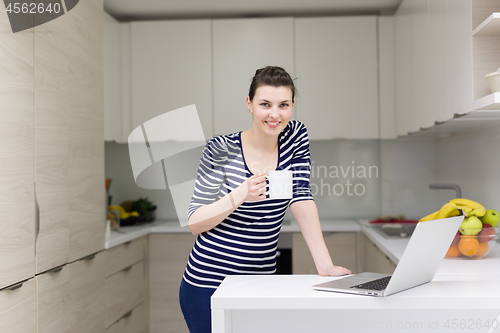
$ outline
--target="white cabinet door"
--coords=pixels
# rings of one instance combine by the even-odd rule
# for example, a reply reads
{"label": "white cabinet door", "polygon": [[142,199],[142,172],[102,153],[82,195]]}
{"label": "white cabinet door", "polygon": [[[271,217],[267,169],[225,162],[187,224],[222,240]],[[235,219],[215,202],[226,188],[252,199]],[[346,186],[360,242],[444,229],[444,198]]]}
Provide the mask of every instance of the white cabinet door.
{"label": "white cabinet door", "polygon": [[36,197],[39,210],[39,229],[36,241],[36,274],[67,263],[69,258],[69,232],[68,165],[69,140],[68,127],[69,98],[73,93],[68,90],[69,79],[68,34],[68,26],[72,18],[68,14],[57,19],[35,27],[35,56],[34,61],[35,89],[35,124],[36,132],[35,169]]}
{"label": "white cabinet door", "polygon": [[308,129],[310,139],[323,140],[337,138],[355,139],[360,138],[379,138],[378,113],[377,39],[376,17],[372,17],[347,17],[301,18],[295,19],[295,46],[297,86],[299,94],[296,106],[297,119],[304,122]]}
{"label": "white cabinet door", "polygon": [[471,0],[447,0],[447,13],[446,22],[447,28],[446,37],[446,45],[447,81],[448,87],[447,91],[448,109],[448,113],[447,118],[452,118],[455,113],[460,114],[468,113],[472,110],[473,92],[473,63],[471,27],[472,23]]}
{"label": "white cabinet door", "polygon": [[[0,171],[0,210],[2,214],[0,221],[0,289],[33,276],[35,267],[34,262],[34,156],[35,151],[33,85],[33,56],[34,52],[33,29],[29,29],[13,34],[6,11],[0,10]],[[8,331],[4,326],[0,324],[0,331]]]}
{"label": "white cabinet door", "polygon": [[103,41],[104,55],[104,137],[106,141],[111,141],[122,142],[122,114],[121,101],[122,97],[121,92],[121,64],[122,60],[121,49],[121,30],[120,23],[104,11],[104,39]]}
{"label": "white cabinet door", "polygon": [[416,130],[415,111],[415,102],[414,57],[415,59],[412,14],[414,1],[404,1],[400,6],[395,17],[395,34],[396,88],[396,123],[397,135],[403,136],[408,134],[408,132]]}
{"label": "white cabinet door", "polygon": [[293,18],[258,18],[256,19],[225,19],[213,20],[214,105],[214,134],[218,135],[244,131],[250,128],[252,124],[251,116],[248,111],[245,103],[252,77],[257,69],[270,65],[283,67],[294,79],[293,32]]}
{"label": "white cabinet door", "polygon": [[[132,126],[132,130],[150,119],[168,112],[188,105],[195,104],[200,118],[205,137],[209,139],[212,135],[212,71],[211,48],[211,20],[183,20],[181,21],[165,21],[131,22],[131,56]],[[180,123],[173,126],[180,131],[187,131],[190,124]]]}

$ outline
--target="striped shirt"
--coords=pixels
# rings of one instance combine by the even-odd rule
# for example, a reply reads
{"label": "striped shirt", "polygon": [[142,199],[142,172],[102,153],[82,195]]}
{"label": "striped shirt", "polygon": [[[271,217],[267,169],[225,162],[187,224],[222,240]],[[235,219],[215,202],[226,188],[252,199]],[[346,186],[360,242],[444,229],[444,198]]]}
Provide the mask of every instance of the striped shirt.
{"label": "striped shirt", "polygon": [[[253,274],[272,274],[276,272],[276,254],[278,239],[286,209],[291,203],[302,200],[313,200],[309,184],[310,172],[310,158],[308,134],[304,124],[292,119],[278,136],[278,164],[276,170],[293,170],[293,199],[266,199],[259,201],[248,201],[243,203],[227,217],[215,227],[198,235],[189,257],[183,277],[185,281],[195,286],[209,288],[217,288],[226,275]],[[253,175],[245,163],[241,145],[241,132],[213,137],[206,145],[200,162],[194,191],[188,211],[188,218],[201,206],[215,202],[232,191]]]}

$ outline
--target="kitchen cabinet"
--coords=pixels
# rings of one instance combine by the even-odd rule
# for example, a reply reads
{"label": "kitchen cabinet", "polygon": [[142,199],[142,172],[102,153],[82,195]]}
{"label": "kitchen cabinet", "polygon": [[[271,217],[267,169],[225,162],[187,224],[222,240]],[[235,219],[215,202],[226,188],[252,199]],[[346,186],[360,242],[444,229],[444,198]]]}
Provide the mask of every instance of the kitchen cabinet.
{"label": "kitchen cabinet", "polygon": [[379,273],[392,274],[396,268],[396,264],[391,260],[370,240],[366,236],[362,235],[362,239],[364,246],[363,257],[364,255],[364,266],[363,271]]}
{"label": "kitchen cabinet", "polygon": [[140,303],[144,301],[144,265],[142,261],[126,268],[112,276],[106,279],[106,327],[110,326],[115,322],[119,320]]}
{"label": "kitchen cabinet", "polygon": [[179,305],[179,289],[182,278],[189,256],[190,252],[196,237],[189,233],[164,233],[160,234],[151,234],[149,243],[150,265],[149,289],[150,309],[150,333],[173,332],[179,333],[188,331],[186,324]]}
{"label": "kitchen cabinet", "polygon": [[0,290],[0,332],[36,332],[36,283],[34,278],[29,279],[6,289]]}
{"label": "kitchen cabinet", "polygon": [[37,322],[38,332],[62,332],[93,333],[104,332],[105,326],[104,318],[105,308],[104,286],[105,280],[104,252],[100,252],[72,263],[60,266],[36,276]]}
{"label": "kitchen cabinet", "polygon": [[121,74],[122,56],[125,57],[127,53],[121,54],[121,27],[120,23],[104,11],[104,21],[103,25],[104,33],[103,41],[104,59],[104,138],[106,141],[127,142],[127,137],[122,138],[122,91],[121,86],[122,76]]}
{"label": "kitchen cabinet", "polygon": [[52,332],[69,332],[69,308],[70,301],[69,297],[70,281],[70,273],[67,264],[53,269],[35,277],[36,281],[37,309],[37,333]]}
{"label": "kitchen cabinet", "polygon": [[40,273],[99,251],[103,249],[104,237],[103,231],[105,218],[104,169],[102,78],[102,24],[96,24],[102,12],[102,2],[97,0],[82,3],[69,14],[34,28],[35,49],[34,66],[35,134],[35,174],[37,214],[36,261],[36,273]]}
{"label": "kitchen cabinet", "polygon": [[69,80],[69,55],[66,50],[68,43],[68,27],[72,18],[68,15],[64,15],[57,19],[34,28],[34,42],[37,48],[34,54],[35,130],[35,175],[37,208],[36,274],[67,263],[69,259],[69,199],[68,195],[69,143],[68,123],[70,94],[68,90]]}
{"label": "kitchen cabinet", "polygon": [[[323,232],[323,236],[326,245],[330,253],[333,263],[338,266],[342,266],[349,269],[354,273],[359,272],[358,267],[358,233],[354,232]],[[301,233],[295,233],[292,234],[292,270],[293,274],[318,274],[315,264],[305,241]]]}
{"label": "kitchen cabinet", "polygon": [[104,332],[105,324],[105,251],[100,252],[89,256],[72,263],[68,264],[69,272],[69,332],[74,333],[97,333]]}
{"label": "kitchen cabinet", "polygon": [[270,65],[283,67],[294,79],[294,39],[293,18],[253,18],[249,19],[219,19],[213,20],[213,70],[214,116],[214,134],[218,135],[244,131],[250,128],[252,124],[252,117],[248,112],[246,104],[250,83],[257,69]]}
{"label": "kitchen cabinet", "polygon": [[147,327],[146,316],[146,304],[142,303],[133,309],[120,319],[114,324],[106,330],[106,333],[148,333]]}
{"label": "kitchen cabinet", "polygon": [[[211,20],[179,20],[177,21],[156,21],[132,22],[130,26],[131,78],[131,131],[146,121],[170,111],[189,105],[195,104],[199,115],[206,140],[212,138],[212,75]],[[176,137],[175,131],[186,131],[190,126],[181,122],[169,128],[169,137]]]}
{"label": "kitchen cabinet", "polygon": [[68,179],[69,183],[69,260],[73,261],[100,251],[104,249],[104,229],[106,218],[106,199],[104,184],[104,143],[103,96],[103,0],[90,0],[79,3],[70,13],[67,50],[70,61],[71,59],[68,89],[72,92],[69,105],[68,119],[69,147]]}
{"label": "kitchen cabinet", "polygon": [[106,266],[105,295],[106,301],[105,322],[106,332],[115,330],[120,327],[133,327],[143,324],[142,330],[147,330],[148,324],[148,306],[146,306],[148,285],[147,279],[148,263],[147,248],[148,240],[146,236],[112,248],[106,251]]}
{"label": "kitchen cabinet", "polygon": [[305,123],[311,140],[324,140],[337,138],[352,139],[379,139],[377,52],[377,20],[375,16],[369,17],[341,17],[295,18],[295,75],[299,78],[296,83],[299,92],[297,108],[297,119]]}
{"label": "kitchen cabinet", "polygon": [[[6,11],[0,11],[0,92],[0,170],[0,209],[2,216],[0,224],[0,289],[34,276],[35,266],[34,259],[34,245],[35,235],[34,228],[34,155],[35,151],[34,112],[34,38],[33,28],[13,34]],[[5,323],[12,323],[9,318]],[[9,331],[4,329],[3,325],[1,331]]]}
{"label": "kitchen cabinet", "polygon": [[425,129],[433,129],[425,133],[452,133],[457,131],[491,124],[491,120],[500,119],[498,113],[488,110],[499,110],[500,100],[496,94],[492,94],[484,76],[489,73],[497,70],[500,52],[500,32],[483,34],[481,24],[494,12],[500,11],[500,5],[497,1],[487,0],[446,0],[430,1],[404,0],[395,15],[394,34],[395,33],[397,134],[401,136],[418,132]]}

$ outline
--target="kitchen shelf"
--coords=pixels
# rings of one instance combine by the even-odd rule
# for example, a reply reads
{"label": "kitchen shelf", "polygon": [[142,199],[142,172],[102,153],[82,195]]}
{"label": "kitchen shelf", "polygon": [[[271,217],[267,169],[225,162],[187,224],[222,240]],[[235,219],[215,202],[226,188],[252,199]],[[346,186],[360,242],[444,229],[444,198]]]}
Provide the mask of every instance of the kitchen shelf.
{"label": "kitchen shelf", "polygon": [[453,118],[447,120],[442,122],[437,122],[432,126],[420,129],[416,131],[410,132],[404,135],[399,135],[398,138],[428,138],[447,137],[455,135],[456,133],[474,130],[481,128],[500,124],[500,93],[493,93],[473,102],[472,107],[473,111],[463,114],[455,114]]}
{"label": "kitchen shelf", "polygon": [[494,13],[491,15],[476,28],[473,32],[473,36],[500,36],[500,13]]}
{"label": "kitchen shelf", "polygon": [[473,105],[473,110],[495,110],[500,111],[500,94],[498,91],[497,93],[493,93],[484,97],[474,101],[472,107]]}

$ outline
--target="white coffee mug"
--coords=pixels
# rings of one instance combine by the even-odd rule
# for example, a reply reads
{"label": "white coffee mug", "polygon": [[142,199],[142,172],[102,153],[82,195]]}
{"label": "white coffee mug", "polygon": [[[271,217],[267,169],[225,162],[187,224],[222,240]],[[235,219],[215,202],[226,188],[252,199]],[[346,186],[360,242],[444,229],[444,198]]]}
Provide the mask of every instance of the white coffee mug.
{"label": "white coffee mug", "polygon": [[266,177],[269,182],[269,189],[268,193],[270,199],[291,199],[293,196],[292,188],[293,180],[293,172],[290,170],[278,170],[276,171],[269,171]]}

